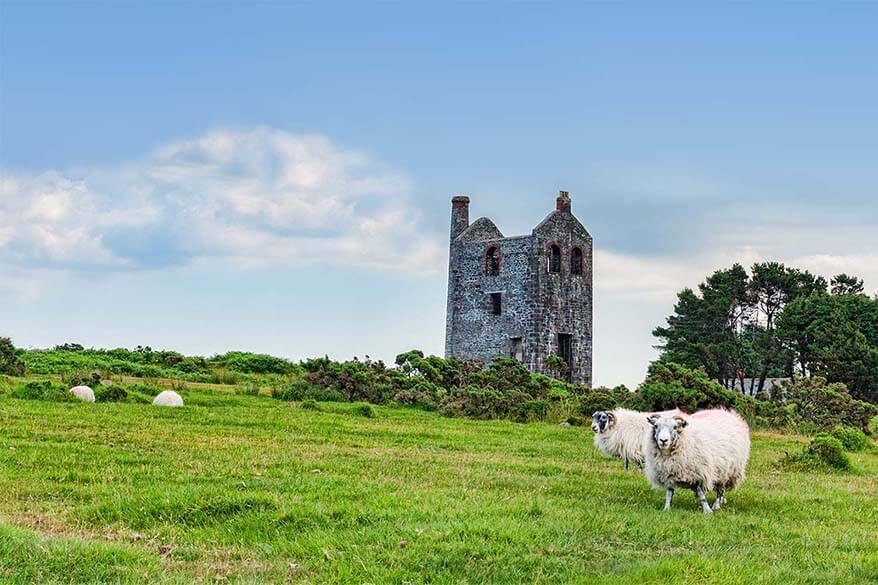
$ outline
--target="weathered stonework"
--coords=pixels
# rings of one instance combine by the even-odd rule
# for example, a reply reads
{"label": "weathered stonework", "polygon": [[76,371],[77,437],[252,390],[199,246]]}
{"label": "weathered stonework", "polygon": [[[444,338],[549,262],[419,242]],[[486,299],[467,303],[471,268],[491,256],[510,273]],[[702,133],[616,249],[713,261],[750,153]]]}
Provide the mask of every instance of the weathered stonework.
{"label": "weathered stonework", "polygon": [[[452,211],[445,355],[449,357],[490,361],[497,357],[517,357],[530,371],[549,374],[544,362],[549,355],[563,355],[565,343],[570,343],[566,358],[570,367],[569,378],[574,382],[590,385],[592,380],[592,317],[593,311],[592,238],[572,213],[569,195],[561,191],[555,209],[527,236],[504,237],[491,220],[482,217],[469,225],[469,197],[459,196],[452,199]],[[551,272],[552,245],[560,249],[559,272]],[[582,251],[579,275],[573,262],[574,247]],[[492,296],[500,292],[501,310],[499,315],[495,314]],[[499,252],[499,272],[494,259]]]}

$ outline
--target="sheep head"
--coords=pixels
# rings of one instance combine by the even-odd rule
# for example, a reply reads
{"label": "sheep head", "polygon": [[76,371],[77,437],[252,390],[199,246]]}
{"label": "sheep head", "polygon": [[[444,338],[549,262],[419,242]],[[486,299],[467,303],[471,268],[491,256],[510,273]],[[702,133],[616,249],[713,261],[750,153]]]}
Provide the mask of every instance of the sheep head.
{"label": "sheep head", "polygon": [[594,432],[603,432],[613,427],[616,422],[616,416],[611,412],[597,411],[593,414],[591,427]]}
{"label": "sheep head", "polygon": [[656,414],[646,418],[652,426],[652,438],[655,445],[660,451],[667,452],[671,451],[674,447],[683,429],[688,425],[688,421],[682,417],[678,416],[668,417],[661,417]]}

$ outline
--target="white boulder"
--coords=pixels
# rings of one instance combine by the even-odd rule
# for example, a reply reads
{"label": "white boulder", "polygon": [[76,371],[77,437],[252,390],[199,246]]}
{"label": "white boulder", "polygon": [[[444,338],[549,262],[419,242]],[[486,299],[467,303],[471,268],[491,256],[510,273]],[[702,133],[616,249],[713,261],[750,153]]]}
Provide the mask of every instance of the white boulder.
{"label": "white boulder", "polygon": [[77,398],[82,401],[93,403],[95,402],[95,396],[93,391],[89,386],[79,385],[81,386],[76,386],[69,389],[69,393],[73,394]]}
{"label": "white boulder", "polygon": [[154,399],[152,405],[158,406],[179,407],[183,406],[183,399],[176,391],[166,390],[158,394]]}

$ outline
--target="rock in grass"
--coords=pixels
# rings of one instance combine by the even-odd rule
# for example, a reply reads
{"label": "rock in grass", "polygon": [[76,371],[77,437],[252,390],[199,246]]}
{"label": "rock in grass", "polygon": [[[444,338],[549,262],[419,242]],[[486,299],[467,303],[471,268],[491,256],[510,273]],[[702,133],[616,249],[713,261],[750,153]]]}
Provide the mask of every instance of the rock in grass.
{"label": "rock in grass", "polygon": [[156,406],[160,406],[179,407],[183,406],[183,399],[176,391],[166,390],[158,394],[154,399],[152,404]]}
{"label": "rock in grass", "polygon": [[81,385],[70,388],[69,393],[73,394],[77,398],[82,401],[93,403],[95,402],[95,395],[92,389],[87,386]]}

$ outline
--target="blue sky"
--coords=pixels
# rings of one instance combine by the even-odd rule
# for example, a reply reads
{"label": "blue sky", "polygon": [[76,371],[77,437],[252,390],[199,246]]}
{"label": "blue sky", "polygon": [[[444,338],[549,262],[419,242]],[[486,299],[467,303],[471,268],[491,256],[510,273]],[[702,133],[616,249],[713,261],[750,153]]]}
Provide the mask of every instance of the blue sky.
{"label": "blue sky", "polygon": [[527,233],[552,207],[557,189],[570,190],[576,212],[596,241],[596,382],[637,384],[653,354],[650,331],[671,311],[675,291],[734,261],[781,260],[830,276],[842,270],[859,274],[873,293],[878,287],[878,78],[878,6],[865,3],[408,3],[0,2],[0,332],[20,345],[41,347],[69,341],[99,346],[146,344],[205,354],[238,348],[298,357],[327,354],[338,357],[367,354],[387,359],[412,346],[440,354],[443,347],[446,243],[451,194],[469,193],[474,217],[489,215],[506,234]]}

